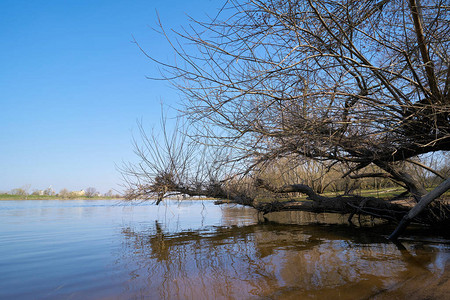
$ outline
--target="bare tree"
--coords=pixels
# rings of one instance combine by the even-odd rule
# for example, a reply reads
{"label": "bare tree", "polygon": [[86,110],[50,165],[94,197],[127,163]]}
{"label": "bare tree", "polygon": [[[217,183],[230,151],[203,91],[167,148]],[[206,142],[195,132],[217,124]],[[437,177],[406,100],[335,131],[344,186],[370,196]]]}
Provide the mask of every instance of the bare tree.
{"label": "bare tree", "polygon": [[16,188],[12,190],[11,189],[11,193],[12,195],[16,195],[26,197],[27,195],[27,193],[25,189],[23,188]]}
{"label": "bare tree", "polygon": [[92,187],[88,187],[87,189],[86,187],[85,193],[86,197],[90,198],[94,197],[97,193],[97,192],[96,188]]}
{"label": "bare tree", "polygon": [[55,195],[55,191],[53,190],[52,186],[49,186],[48,188],[44,190],[44,195],[52,196]]}
{"label": "bare tree", "polygon": [[62,198],[68,198],[70,194],[70,191],[68,189],[64,188],[59,192],[58,196]]}
{"label": "bare tree", "polygon": [[[162,76],[186,95],[182,110],[188,124],[184,133],[194,145],[202,145],[214,151],[226,151],[227,156],[215,156],[213,161],[222,167],[232,165],[235,172],[223,172],[214,183],[226,191],[226,183],[237,178],[251,177],[257,179],[260,169],[282,159],[297,161],[307,159],[322,163],[327,171],[338,165],[347,171],[342,175],[350,180],[365,178],[384,178],[404,187],[418,203],[427,192],[423,184],[410,172],[408,166],[421,154],[450,151],[450,23],[448,2],[436,0],[421,1],[366,0],[362,1],[264,0],[228,1],[217,16],[206,22],[193,20],[189,30],[178,32],[174,41],[161,25],[161,31],[173,47],[176,59],[174,63],[163,61],[147,55],[162,67]],[[382,200],[371,200],[378,212],[364,210],[370,201],[353,197],[350,204],[346,195],[342,198],[330,198],[333,209],[347,212],[354,208],[360,213],[379,215],[398,220],[404,214],[404,210],[394,218],[390,212],[395,208],[384,207]],[[153,169],[156,173],[144,171],[138,174],[137,178],[150,178],[153,183],[164,182],[160,197],[170,190],[187,193],[184,178],[179,177],[177,184],[172,184],[175,170],[185,164],[170,164]],[[254,180],[257,187],[279,193],[296,191],[308,194],[317,204],[318,211],[326,199],[306,185],[292,184],[281,188],[260,180]],[[150,184],[136,193],[150,195],[158,188]],[[165,148],[173,151],[168,155],[170,163],[184,149]],[[420,167],[436,173],[429,165],[415,163],[415,167]],[[334,206],[339,200],[343,203],[340,208]],[[140,152],[141,157],[147,157],[150,153]],[[374,165],[380,172],[370,172]],[[273,207],[261,209],[270,212]],[[185,173],[196,170],[188,168]]]}
{"label": "bare tree", "polygon": [[156,199],[156,204],[160,203],[164,198],[172,195],[205,196],[217,198],[234,198],[244,202],[251,199],[239,187],[231,188],[233,175],[230,174],[238,167],[226,158],[230,155],[228,148],[216,148],[204,143],[200,143],[190,140],[186,127],[178,121],[172,133],[169,132],[166,126],[166,121],[163,117],[161,124],[162,129],[161,134],[153,133],[149,137],[139,123],[141,141],[135,140],[134,144],[135,154],[141,159],[137,164],[125,164],[122,169],[127,189],[125,195],[125,199],[136,199],[149,200]]}
{"label": "bare tree", "polygon": [[26,199],[28,199],[29,193],[30,195],[29,191],[31,187],[31,184],[26,184],[20,188],[16,188],[11,191],[11,194],[14,195],[18,195],[22,196]]}
{"label": "bare tree", "polygon": [[113,191],[114,190],[110,189],[104,194],[105,197],[112,198],[113,196]]}

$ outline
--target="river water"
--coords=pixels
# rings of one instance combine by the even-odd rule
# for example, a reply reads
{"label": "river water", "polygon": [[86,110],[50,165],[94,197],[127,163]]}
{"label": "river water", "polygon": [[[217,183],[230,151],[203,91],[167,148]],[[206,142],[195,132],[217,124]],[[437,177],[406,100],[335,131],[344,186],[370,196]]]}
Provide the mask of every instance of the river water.
{"label": "river water", "polygon": [[214,205],[212,201],[167,201],[157,207],[149,203],[127,203],[109,200],[24,200],[20,201],[0,201],[0,299],[369,299],[450,299],[450,242],[448,236],[410,229],[397,246],[384,239],[392,230],[392,226],[382,225],[359,228],[345,224],[345,218],[330,215],[318,216],[299,213],[271,214],[264,220],[251,209],[233,205]]}

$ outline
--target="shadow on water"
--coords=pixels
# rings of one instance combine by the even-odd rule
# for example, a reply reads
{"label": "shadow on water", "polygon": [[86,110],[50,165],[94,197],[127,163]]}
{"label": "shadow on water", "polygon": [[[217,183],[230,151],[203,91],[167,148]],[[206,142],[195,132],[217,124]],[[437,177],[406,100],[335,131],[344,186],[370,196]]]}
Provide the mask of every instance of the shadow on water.
{"label": "shadow on water", "polygon": [[408,233],[420,242],[405,239],[399,244],[390,243],[384,237],[392,230],[392,225],[380,224],[370,227],[357,228],[343,224],[337,216],[325,216],[332,219],[319,222],[309,215],[272,216],[274,220],[262,220],[248,224],[229,221],[235,219],[229,215],[243,213],[233,207],[224,207],[222,215],[225,221],[223,226],[213,226],[176,231],[166,229],[159,220],[145,228],[123,227],[122,232],[123,241],[119,263],[124,266],[128,273],[123,296],[129,298],[139,298],[144,295],[152,299],[315,299],[405,299],[444,299],[450,291],[450,247],[449,240],[439,235],[433,239],[425,238],[420,230],[414,229]]}

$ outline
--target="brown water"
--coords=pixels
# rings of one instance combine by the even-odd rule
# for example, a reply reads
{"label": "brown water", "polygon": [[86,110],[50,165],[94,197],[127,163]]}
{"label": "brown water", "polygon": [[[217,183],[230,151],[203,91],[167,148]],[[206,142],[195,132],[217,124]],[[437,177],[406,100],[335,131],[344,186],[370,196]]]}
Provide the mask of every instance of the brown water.
{"label": "brown water", "polygon": [[251,209],[231,205],[216,206],[210,201],[167,202],[166,206],[158,207],[146,204],[132,206],[106,201],[78,201],[0,201],[0,299],[7,299],[406,299],[450,299],[450,242],[447,236],[412,229],[407,232],[401,244],[395,245],[384,239],[392,231],[392,226],[383,225],[359,228],[346,225],[345,218],[334,215],[319,216],[301,213],[280,213],[269,215],[265,221]]}

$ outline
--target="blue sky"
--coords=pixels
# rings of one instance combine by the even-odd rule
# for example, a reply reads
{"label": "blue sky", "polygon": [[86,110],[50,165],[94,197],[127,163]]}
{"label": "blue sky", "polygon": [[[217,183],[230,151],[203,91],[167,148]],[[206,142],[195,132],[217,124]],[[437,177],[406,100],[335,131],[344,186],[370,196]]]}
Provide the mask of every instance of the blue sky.
{"label": "blue sky", "polygon": [[213,15],[221,5],[221,1],[201,0],[188,1],[174,0],[121,1],[85,0],[14,0],[10,1],[0,0],[0,95],[0,192],[28,185],[33,189],[44,189],[51,185],[57,191],[62,189],[77,190],[92,186],[104,193],[111,188],[120,190],[121,177],[115,166],[134,159],[131,142],[132,135],[138,133],[136,121],[142,119],[147,128],[159,125],[160,103],[175,105],[179,100],[177,93],[165,82],[148,80],[146,76],[158,76],[157,67],[144,56],[132,41],[132,36],[151,54],[163,59],[171,59],[170,48],[163,38],[150,28],[156,26],[156,9],[166,28],[178,28],[188,23],[187,14],[197,18],[206,18],[206,14]]}

